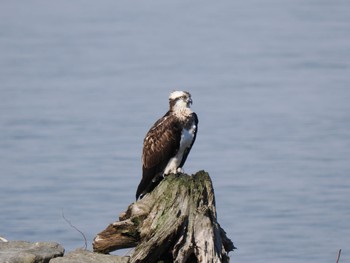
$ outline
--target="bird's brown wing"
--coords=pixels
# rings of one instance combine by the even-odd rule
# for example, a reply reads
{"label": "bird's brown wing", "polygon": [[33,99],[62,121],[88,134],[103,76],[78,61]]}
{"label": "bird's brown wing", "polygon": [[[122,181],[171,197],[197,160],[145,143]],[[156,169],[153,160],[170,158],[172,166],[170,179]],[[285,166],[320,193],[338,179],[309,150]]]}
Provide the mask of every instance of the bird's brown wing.
{"label": "bird's brown wing", "polygon": [[144,144],[142,156],[142,167],[143,172],[142,179],[137,189],[136,198],[150,191],[158,184],[161,179],[162,174],[170,158],[176,155],[179,148],[179,144],[181,139],[181,126],[177,119],[168,112],[154,124],[147,134],[144,140]]}

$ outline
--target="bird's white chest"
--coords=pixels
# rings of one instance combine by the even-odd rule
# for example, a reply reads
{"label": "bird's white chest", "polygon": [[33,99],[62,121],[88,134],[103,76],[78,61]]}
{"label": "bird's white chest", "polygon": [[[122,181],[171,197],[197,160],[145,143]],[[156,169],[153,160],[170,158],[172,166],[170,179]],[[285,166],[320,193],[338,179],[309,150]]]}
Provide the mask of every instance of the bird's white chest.
{"label": "bird's white chest", "polygon": [[180,143],[178,152],[177,153],[174,157],[170,159],[164,171],[165,176],[166,175],[172,173],[183,172],[182,168],[180,167],[179,167],[183,158],[184,152],[187,148],[191,147],[195,134],[196,129],[196,125],[194,124],[189,128],[191,129],[183,129],[182,131]]}
{"label": "bird's white chest", "polygon": [[190,129],[183,129],[182,131],[180,145],[179,153],[184,151],[186,148],[190,147],[194,138],[195,130],[196,128],[194,123]]}

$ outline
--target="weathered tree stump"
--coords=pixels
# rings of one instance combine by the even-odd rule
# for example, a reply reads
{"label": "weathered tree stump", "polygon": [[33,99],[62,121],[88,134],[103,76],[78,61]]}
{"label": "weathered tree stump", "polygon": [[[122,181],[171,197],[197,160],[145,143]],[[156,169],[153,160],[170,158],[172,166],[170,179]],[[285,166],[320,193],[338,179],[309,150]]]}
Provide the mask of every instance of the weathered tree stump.
{"label": "weathered tree stump", "polygon": [[118,221],[111,224],[104,230],[96,236],[93,242],[93,248],[95,252],[108,253],[114,250],[123,248],[136,247],[130,258],[130,262],[145,262],[150,263],[159,261],[184,263],[191,262],[229,262],[228,252],[235,248],[231,240],[227,237],[225,232],[220,226],[217,221],[214,192],[211,180],[207,172],[201,171],[191,176],[185,174],[168,176],[150,193],[145,195],[143,199],[131,204],[125,212],[121,214]]}

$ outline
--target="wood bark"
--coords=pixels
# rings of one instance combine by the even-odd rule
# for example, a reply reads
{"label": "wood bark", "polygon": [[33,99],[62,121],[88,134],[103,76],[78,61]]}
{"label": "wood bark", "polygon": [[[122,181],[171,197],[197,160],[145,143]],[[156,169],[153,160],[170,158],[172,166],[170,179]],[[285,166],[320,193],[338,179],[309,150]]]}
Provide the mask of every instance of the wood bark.
{"label": "wood bark", "polygon": [[106,253],[123,248],[136,247],[130,258],[130,262],[175,262],[179,263],[196,262],[224,263],[229,262],[228,252],[235,248],[232,242],[217,222],[217,217],[214,192],[209,174],[202,170],[191,176],[184,174],[167,176],[151,193],[145,195],[143,199],[131,204],[125,212],[121,214],[118,221],[111,224],[104,230],[96,236],[93,242],[93,248],[95,252]]}

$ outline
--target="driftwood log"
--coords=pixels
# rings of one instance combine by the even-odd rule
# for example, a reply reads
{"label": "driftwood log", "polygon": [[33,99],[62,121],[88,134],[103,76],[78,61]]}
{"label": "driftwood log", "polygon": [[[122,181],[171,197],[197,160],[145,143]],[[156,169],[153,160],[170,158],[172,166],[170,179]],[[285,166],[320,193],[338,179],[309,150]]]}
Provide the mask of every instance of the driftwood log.
{"label": "driftwood log", "polygon": [[111,224],[104,230],[96,236],[93,242],[93,248],[95,252],[106,253],[123,248],[136,247],[130,258],[130,262],[176,262],[180,263],[195,262],[229,262],[228,252],[235,248],[231,240],[227,237],[225,232],[220,226],[217,221],[214,192],[209,174],[202,170],[191,176],[185,174],[168,176],[150,193],[128,207],[127,211],[121,214],[118,221]]}

